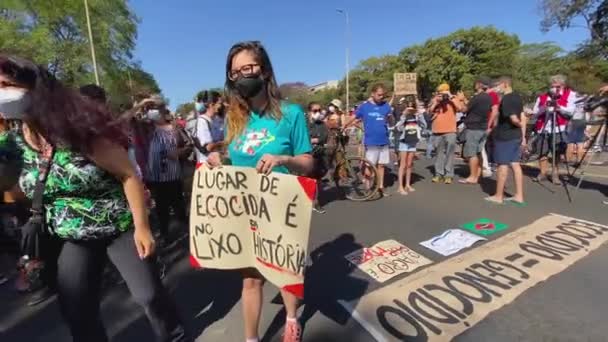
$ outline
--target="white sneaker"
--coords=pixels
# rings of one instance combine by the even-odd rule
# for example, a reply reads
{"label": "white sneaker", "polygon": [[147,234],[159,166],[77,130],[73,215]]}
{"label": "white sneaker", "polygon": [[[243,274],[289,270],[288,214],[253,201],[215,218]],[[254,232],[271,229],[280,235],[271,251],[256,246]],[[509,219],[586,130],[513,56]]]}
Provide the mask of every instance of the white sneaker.
{"label": "white sneaker", "polygon": [[493,172],[488,170],[484,170],[483,172],[482,170],[482,177],[487,178],[492,177],[493,173]]}

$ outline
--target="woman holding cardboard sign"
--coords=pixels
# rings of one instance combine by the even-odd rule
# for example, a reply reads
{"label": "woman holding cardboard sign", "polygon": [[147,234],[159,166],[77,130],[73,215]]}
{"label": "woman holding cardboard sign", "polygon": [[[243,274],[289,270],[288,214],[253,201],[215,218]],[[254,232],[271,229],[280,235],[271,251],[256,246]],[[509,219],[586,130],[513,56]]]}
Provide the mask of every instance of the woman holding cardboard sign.
{"label": "woman holding cardboard sign", "polygon": [[[269,56],[260,42],[242,42],[233,46],[228,54],[226,71],[227,75],[226,88],[230,107],[226,122],[226,142],[228,146],[228,155],[233,166],[255,167],[258,172],[266,174],[273,172],[307,174],[312,170],[313,160],[310,154],[312,148],[310,143],[305,115],[299,106],[282,102]],[[256,269],[243,269],[242,273],[244,278],[242,296],[246,338],[248,342],[258,342],[258,327],[262,304],[264,278]],[[301,340],[301,328],[296,318],[297,300],[296,296],[282,289],[281,291],[287,314],[283,342],[296,342]],[[211,153],[206,162],[211,168],[222,164],[219,153]]]}

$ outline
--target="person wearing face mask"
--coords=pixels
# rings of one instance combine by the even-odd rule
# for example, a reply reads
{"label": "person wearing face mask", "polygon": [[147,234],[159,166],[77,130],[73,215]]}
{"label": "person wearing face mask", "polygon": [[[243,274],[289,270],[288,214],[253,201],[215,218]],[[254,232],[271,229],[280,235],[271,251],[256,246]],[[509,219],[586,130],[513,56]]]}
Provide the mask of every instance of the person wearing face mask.
{"label": "person wearing face mask", "polygon": [[[550,77],[550,82],[551,86],[549,91],[539,96],[536,101],[534,106],[533,113],[536,117],[535,130],[539,135],[537,139],[537,145],[535,148],[539,154],[539,167],[540,171],[537,177],[533,179],[536,183],[547,179],[550,156],[556,158],[555,163],[556,168],[552,170],[551,181],[556,185],[560,185],[559,172],[559,163],[561,156],[565,154],[566,150],[566,131],[569,120],[575,112],[577,96],[575,92],[567,86],[567,78],[561,74]],[[553,142],[555,142],[556,151],[553,151]],[[554,113],[555,111],[556,123],[553,122]]]}
{"label": "person wearing face mask", "polygon": [[180,158],[190,152],[186,139],[178,128],[169,121],[169,113],[164,102],[160,96],[154,95],[151,102],[145,109],[145,118],[150,121],[153,126],[152,134],[148,144],[148,151],[147,162],[143,174],[144,180],[151,193],[155,203],[155,208],[159,221],[159,227],[161,235],[161,245],[168,242],[169,236],[170,210],[172,208],[175,216],[181,225],[187,223],[185,201],[182,190],[182,170]]}
{"label": "person wearing face mask", "polygon": [[210,152],[219,151],[223,148],[223,137],[218,137],[217,127],[214,127],[215,119],[223,110],[223,103],[220,93],[213,91],[204,91],[198,95],[197,106],[197,110],[200,114],[197,118],[194,125],[189,133],[194,143],[197,162],[197,166],[205,162]]}
{"label": "person wearing face mask", "polygon": [[322,113],[320,104],[316,102],[311,102],[308,106],[308,115],[310,119],[309,130],[311,141],[313,148],[314,168],[311,177],[317,179],[317,193],[313,205],[313,209],[315,212],[323,214],[325,211],[320,205],[318,200],[319,194],[322,189],[322,179],[328,171],[328,157],[326,147],[329,136],[329,130],[325,122],[325,117]]}
{"label": "person wearing face mask", "polygon": [[342,124],[342,102],[338,99],[334,99],[328,104],[327,109],[326,116],[327,120],[327,124],[330,129],[338,129]]}
{"label": "person wearing face mask", "polygon": [[[226,122],[226,131],[227,155],[234,166],[255,168],[259,173],[268,174],[275,172],[309,175],[313,168],[312,148],[304,112],[299,106],[282,101],[269,56],[260,42],[242,42],[234,45],[229,51],[226,66],[226,88],[229,106]],[[243,282],[242,299],[244,317],[245,337],[248,342],[258,342],[259,321],[262,310],[264,277],[255,269],[242,269]],[[285,307],[286,317],[283,342],[301,342],[302,330],[297,318],[297,296],[284,289],[280,289]],[[222,165],[221,153],[213,152],[207,158],[207,165],[212,168]]]}
{"label": "person wearing face mask", "polygon": [[185,341],[185,335],[175,307],[162,284],[152,259],[155,247],[146,212],[143,185],[133,169],[127,153],[127,136],[121,125],[117,125],[113,116],[107,109],[81,96],[77,91],[66,87],[45,69],[19,57],[0,55],[0,117],[19,123],[21,130],[6,132],[0,138],[0,151],[6,143],[17,143],[23,164],[17,187],[32,200],[32,217],[22,228],[22,249],[27,256],[36,257],[38,248],[50,239],[60,242],[56,281],[59,305],[74,342],[108,342],[99,311],[104,264],[107,258],[118,268],[135,300],[143,307],[157,341]]}

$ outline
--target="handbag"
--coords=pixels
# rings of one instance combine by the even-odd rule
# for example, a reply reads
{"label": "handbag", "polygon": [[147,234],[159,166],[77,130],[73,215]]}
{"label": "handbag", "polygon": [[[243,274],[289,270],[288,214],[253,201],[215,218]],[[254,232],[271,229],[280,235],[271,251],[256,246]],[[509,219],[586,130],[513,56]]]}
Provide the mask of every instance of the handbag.
{"label": "handbag", "polygon": [[31,215],[27,222],[21,228],[22,235],[21,244],[21,249],[23,254],[31,258],[38,258],[40,255],[40,244],[43,237],[49,233],[45,226],[44,207],[43,199],[46,182],[51,167],[54,154],[54,150],[51,146],[48,151],[43,154],[37,181],[34,189],[30,211]]}

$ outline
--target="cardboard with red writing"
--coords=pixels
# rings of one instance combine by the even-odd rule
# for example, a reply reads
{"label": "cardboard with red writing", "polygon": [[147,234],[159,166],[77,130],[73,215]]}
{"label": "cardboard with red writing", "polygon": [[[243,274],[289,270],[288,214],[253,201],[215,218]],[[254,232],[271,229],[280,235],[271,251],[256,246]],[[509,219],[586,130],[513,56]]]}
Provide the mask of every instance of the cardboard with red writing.
{"label": "cardboard with red writing", "polygon": [[212,169],[201,167],[194,174],[190,218],[190,261],[193,266],[202,268],[225,269],[255,268],[270,282],[302,298],[304,290],[304,270],[307,258],[312,206],[312,200],[315,196],[316,182],[310,178],[274,173],[267,176],[259,174],[252,168],[224,166]]}
{"label": "cardboard with red writing", "polygon": [[417,73],[394,73],[394,94],[399,96],[406,95],[417,95]]}
{"label": "cardboard with red writing", "polygon": [[412,272],[418,268],[432,263],[432,261],[412,250],[406,246],[394,240],[388,240],[379,242],[371,247],[366,247],[346,255],[345,258],[375,280],[382,283],[400,274]]}

